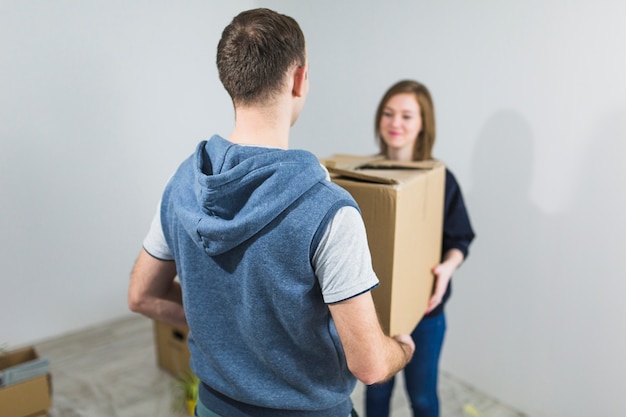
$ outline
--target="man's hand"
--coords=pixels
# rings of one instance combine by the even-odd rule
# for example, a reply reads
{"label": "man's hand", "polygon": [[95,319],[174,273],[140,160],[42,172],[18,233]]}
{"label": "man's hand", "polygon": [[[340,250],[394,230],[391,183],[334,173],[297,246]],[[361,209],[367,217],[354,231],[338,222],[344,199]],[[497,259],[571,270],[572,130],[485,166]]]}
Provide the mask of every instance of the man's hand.
{"label": "man's hand", "polygon": [[415,347],[409,335],[399,335],[394,338],[386,336],[381,328],[370,291],[344,301],[328,305],[343,346],[348,367],[355,377],[365,384],[369,385],[386,381],[406,366],[414,351]]}
{"label": "man's hand", "polygon": [[401,334],[393,337],[400,345],[403,349],[405,353],[406,362],[408,363],[411,359],[414,353],[415,349],[415,345],[411,335]]}

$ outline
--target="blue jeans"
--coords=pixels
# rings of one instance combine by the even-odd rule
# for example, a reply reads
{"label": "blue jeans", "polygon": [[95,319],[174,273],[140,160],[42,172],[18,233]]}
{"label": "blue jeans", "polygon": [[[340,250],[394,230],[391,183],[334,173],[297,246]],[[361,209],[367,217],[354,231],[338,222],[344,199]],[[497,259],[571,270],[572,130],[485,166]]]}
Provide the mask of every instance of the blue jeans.
{"label": "blue jeans", "polygon": [[[416,349],[412,359],[403,371],[404,373],[406,389],[413,412],[413,417],[439,417],[439,401],[437,391],[439,359],[446,329],[445,315],[443,313],[434,317],[422,319],[411,335],[416,345]],[[381,384],[371,385],[366,387],[365,403],[366,417],[388,417],[391,397],[394,386],[395,378]]]}

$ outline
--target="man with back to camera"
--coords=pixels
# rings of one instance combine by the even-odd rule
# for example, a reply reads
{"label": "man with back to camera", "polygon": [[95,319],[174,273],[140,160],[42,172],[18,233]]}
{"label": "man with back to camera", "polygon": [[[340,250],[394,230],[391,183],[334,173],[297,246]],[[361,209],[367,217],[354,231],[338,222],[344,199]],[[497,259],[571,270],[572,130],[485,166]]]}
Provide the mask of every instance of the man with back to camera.
{"label": "man with back to camera", "polygon": [[240,13],[225,29],[218,45],[217,62],[220,79],[234,102],[236,124],[228,140],[216,135],[198,145],[194,154],[182,163],[164,190],[161,202],[132,272],[128,293],[130,310],[173,324],[188,324],[192,369],[201,381],[196,416],[348,417],[353,411],[350,395],[358,379],[367,385],[384,381],[404,367],[415,349],[410,335],[386,336],[381,329],[370,292],[379,282],[373,271],[364,226],[352,196],[328,180],[328,174],[311,152],[288,149],[289,132],[303,106],[309,87],[304,36],[295,20],[267,9],[255,9]]}

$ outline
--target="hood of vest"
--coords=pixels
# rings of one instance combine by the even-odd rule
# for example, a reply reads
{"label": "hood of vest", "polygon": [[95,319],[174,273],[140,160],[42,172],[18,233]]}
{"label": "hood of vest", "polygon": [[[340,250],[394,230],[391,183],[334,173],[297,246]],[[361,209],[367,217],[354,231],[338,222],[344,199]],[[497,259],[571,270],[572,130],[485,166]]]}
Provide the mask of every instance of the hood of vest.
{"label": "hood of vest", "polygon": [[313,186],[326,178],[326,174],[315,156],[309,152],[300,150],[287,150],[234,144],[218,136],[213,136],[210,140],[201,142],[192,158],[193,164],[195,207],[186,207],[179,217],[190,236],[211,256],[222,254],[240,245],[258,233],[280,215]]}

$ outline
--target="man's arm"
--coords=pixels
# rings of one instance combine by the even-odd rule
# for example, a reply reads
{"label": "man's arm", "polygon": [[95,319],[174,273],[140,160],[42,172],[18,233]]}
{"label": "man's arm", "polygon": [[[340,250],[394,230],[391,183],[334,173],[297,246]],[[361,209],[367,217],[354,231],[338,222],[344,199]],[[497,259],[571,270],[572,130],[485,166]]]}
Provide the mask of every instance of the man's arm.
{"label": "man's arm", "polygon": [[403,368],[410,359],[414,350],[414,343],[409,335],[396,336],[392,338],[385,335],[380,325],[370,291],[378,282],[373,270],[364,223],[359,212],[354,207],[343,207],[335,215],[324,232],[313,258],[313,263],[327,304],[336,327],[345,352],[348,367],[356,378],[368,385],[385,381]]}
{"label": "man's arm", "polygon": [[355,377],[365,384],[369,385],[386,381],[406,366],[413,354],[415,347],[413,340],[409,335],[399,335],[392,338],[385,335],[381,328],[370,292],[369,291],[339,303],[329,304],[329,308],[334,321],[345,352],[348,367]]}
{"label": "man's arm", "polygon": [[130,310],[158,320],[177,325],[187,325],[182,304],[182,292],[179,282],[175,281],[176,273],[176,262],[160,260],[152,256],[142,248],[131,273],[128,295],[128,302]]}

